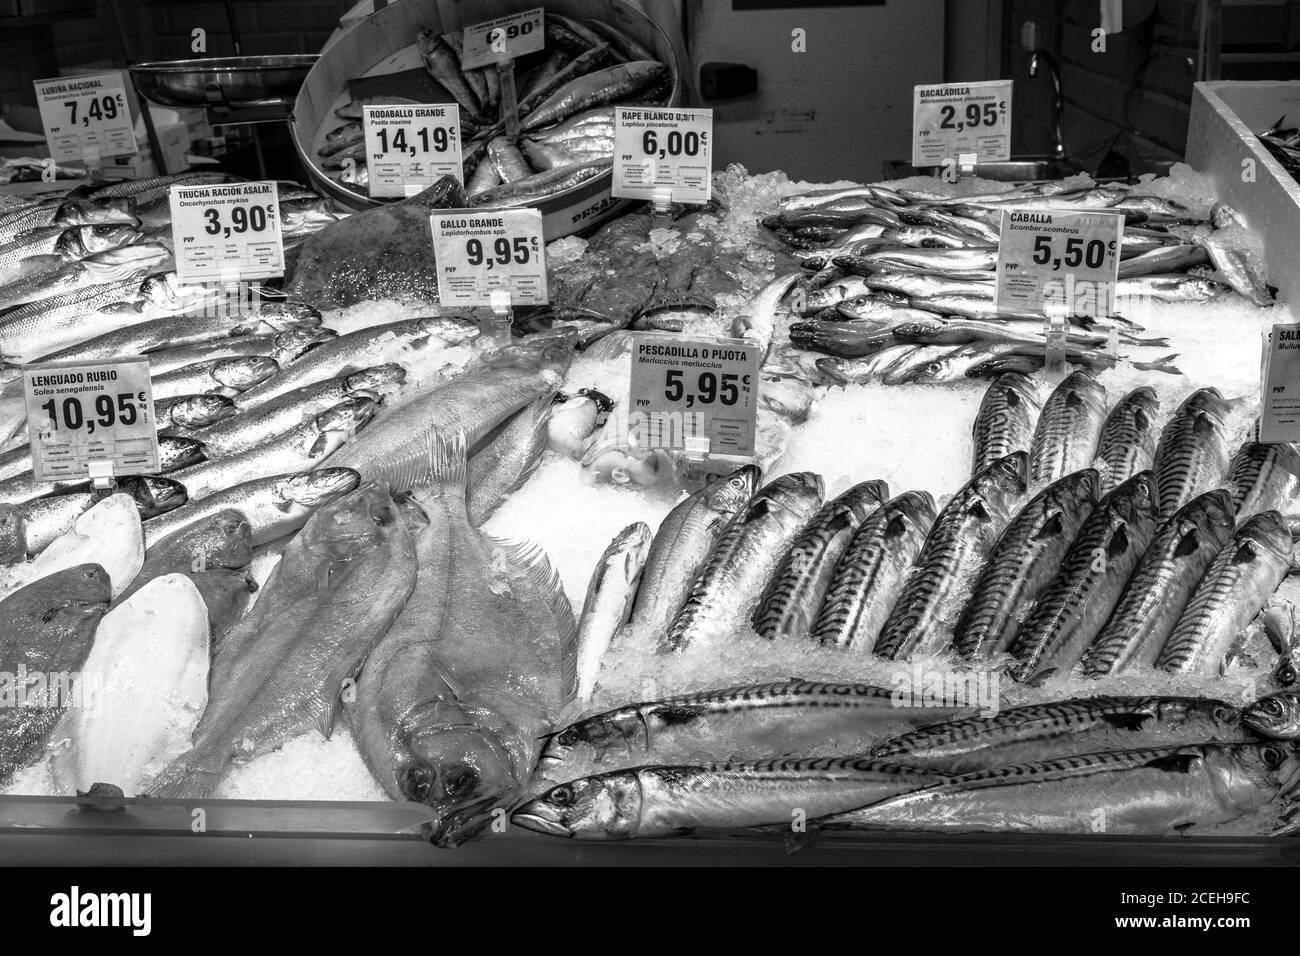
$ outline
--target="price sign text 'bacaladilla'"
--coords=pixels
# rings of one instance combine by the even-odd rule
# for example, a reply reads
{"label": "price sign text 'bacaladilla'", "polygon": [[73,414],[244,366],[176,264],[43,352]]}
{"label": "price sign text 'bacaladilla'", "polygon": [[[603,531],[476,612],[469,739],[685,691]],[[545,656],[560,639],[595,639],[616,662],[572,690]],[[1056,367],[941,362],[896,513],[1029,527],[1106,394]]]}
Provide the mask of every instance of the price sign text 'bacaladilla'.
{"label": "price sign text 'bacaladilla'", "polygon": [[90,151],[104,157],[132,155],[137,152],[134,124],[120,73],[108,73],[35,81],[35,90],[50,153],[57,163],[82,162]]}
{"label": "price sign text 'bacaladilla'", "polygon": [[184,284],[280,277],[284,274],[284,254],[278,203],[278,191],[275,182],[250,182],[232,184],[172,187],[170,194],[173,238],[178,282]]}
{"label": "price sign text 'bacaladilla'", "polygon": [[711,198],[713,110],[707,109],[635,108],[615,107],[614,162],[612,195],[621,198],[655,200],[667,194],[671,202],[706,204]]}
{"label": "price sign text 'bacaladilla'", "polygon": [[1010,119],[1012,80],[996,80],[965,83],[914,86],[912,165],[919,167],[941,166],[956,161],[962,154],[974,154],[977,163],[1010,159]]}
{"label": "price sign text 'bacaladilla'", "polygon": [[468,210],[434,213],[430,217],[436,263],[440,302],[447,307],[494,306],[493,293],[508,292],[512,306],[545,304],[549,301],[541,213],[535,209],[511,209],[507,210]]}
{"label": "price sign text 'bacaladilla'", "polygon": [[86,480],[89,462],[109,462],[116,476],[157,473],[159,466],[157,430],[154,418],[149,363],[143,358],[94,362],[52,363],[23,369],[23,386],[28,419],[35,482]]}

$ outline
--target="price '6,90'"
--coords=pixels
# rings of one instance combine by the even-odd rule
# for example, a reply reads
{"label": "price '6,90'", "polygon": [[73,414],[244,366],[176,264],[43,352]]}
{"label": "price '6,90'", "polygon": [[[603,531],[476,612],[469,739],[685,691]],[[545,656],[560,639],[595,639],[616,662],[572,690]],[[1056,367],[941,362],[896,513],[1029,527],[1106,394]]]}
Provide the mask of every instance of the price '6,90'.
{"label": "price '6,90'", "polygon": [[1096,239],[1085,241],[1078,237],[1066,238],[1063,256],[1053,255],[1052,235],[1036,235],[1034,241],[1033,262],[1040,265],[1051,265],[1052,270],[1056,271],[1062,267],[1075,268],[1085,265],[1089,268],[1098,269],[1103,265],[1108,254],[1113,255],[1115,251],[1115,242]]}
{"label": "price '6,90'", "polygon": [[512,262],[521,265],[527,264],[536,252],[536,239],[499,237],[493,243],[491,251],[486,251],[482,241],[476,238],[467,239],[465,247],[467,262],[472,266],[485,265],[489,270],[495,265],[506,265]]}
{"label": "price '6,90'", "polygon": [[[693,389],[688,389],[684,379],[685,372],[679,370],[668,370],[665,374],[665,398],[671,402],[685,401],[686,407],[693,407],[697,404],[708,405],[719,401],[722,405],[733,406],[738,402],[740,394],[739,385],[740,375],[726,373],[719,375],[708,371],[699,373]],[[744,376],[747,384],[748,376]]]}
{"label": "price '6,90'", "polygon": [[39,406],[48,415],[49,427],[52,431],[85,431],[93,436],[97,428],[110,428],[119,423],[128,426],[135,424],[139,419],[139,413],[146,400],[143,392],[134,394],[126,392],[115,395],[101,394],[94,398],[93,413],[88,413],[81,399],[76,397],[67,397],[60,403],[53,399]]}
{"label": "price '6,90'", "polygon": [[236,205],[229,212],[229,224],[223,223],[220,210],[216,208],[205,209],[203,215],[206,220],[204,229],[207,234],[215,236],[220,235],[227,238],[233,233],[240,234],[247,232],[261,232],[267,230],[269,223],[268,214],[272,207]]}

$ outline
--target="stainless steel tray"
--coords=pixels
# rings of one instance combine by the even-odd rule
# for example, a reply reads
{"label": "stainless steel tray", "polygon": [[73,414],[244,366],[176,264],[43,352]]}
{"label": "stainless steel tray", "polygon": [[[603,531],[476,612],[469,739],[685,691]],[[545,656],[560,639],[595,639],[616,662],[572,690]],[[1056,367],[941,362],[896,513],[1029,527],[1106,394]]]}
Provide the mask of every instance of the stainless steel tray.
{"label": "stainless steel tray", "polygon": [[309,71],[319,58],[317,54],[255,56],[148,62],[132,66],[130,70],[137,88],[146,99],[164,106],[184,108],[211,107],[226,109],[253,109],[282,108],[286,115]]}

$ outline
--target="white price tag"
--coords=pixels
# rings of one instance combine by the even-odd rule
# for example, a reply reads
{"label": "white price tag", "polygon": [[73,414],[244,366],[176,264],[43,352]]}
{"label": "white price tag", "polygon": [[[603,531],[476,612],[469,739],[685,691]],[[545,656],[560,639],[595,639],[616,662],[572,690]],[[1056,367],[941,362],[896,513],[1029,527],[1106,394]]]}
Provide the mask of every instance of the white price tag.
{"label": "white price tag", "polygon": [[912,165],[919,167],[940,166],[956,160],[961,153],[974,153],[979,163],[1010,159],[1011,104],[1012,80],[995,80],[965,83],[914,86]]}
{"label": "white price tag", "polygon": [[709,109],[668,109],[615,107],[613,187],[611,192],[614,197],[655,200],[667,189],[673,202],[704,204],[711,199],[713,110]]}
{"label": "white price tag", "polygon": [[995,293],[995,309],[1046,314],[1051,307],[1063,309],[1065,314],[1104,317],[1112,313],[1124,221],[1124,214],[1115,212],[1012,208],[1002,211]]}
{"label": "white price tag", "polygon": [[674,450],[693,455],[754,456],[761,350],[757,344],[740,339],[669,335],[661,333],[642,333],[634,336],[629,397],[629,430],[642,448]]}
{"label": "white price tag", "polygon": [[437,271],[440,304],[445,307],[499,306],[501,300],[498,294],[494,303],[493,292],[508,292],[512,306],[545,304],[549,302],[541,212],[535,209],[469,210],[432,213],[430,217]]}
{"label": "white price tag", "polygon": [[23,384],[35,481],[73,481],[89,478],[88,465],[111,463],[113,476],[157,473],[159,466],[158,441],[153,409],[149,363],[143,357],[123,360],[56,363],[26,367],[23,372]]}
{"label": "white price tag", "polygon": [[1259,441],[1267,443],[1300,442],[1300,324],[1276,324],[1266,334],[1262,381],[1260,428]]}
{"label": "white price tag", "polygon": [[453,104],[406,106],[363,106],[363,119],[369,179],[369,195],[373,197],[405,197],[415,186],[419,192],[445,175],[451,175],[463,182],[462,159],[458,106]]}
{"label": "white price tag", "polygon": [[103,157],[134,155],[137,150],[134,126],[121,74],[116,72],[35,81],[35,91],[51,156],[57,163],[82,162],[88,154]]}
{"label": "white price tag", "polygon": [[233,184],[171,187],[170,204],[177,277],[181,285],[217,281],[226,282],[283,276],[284,254],[278,203],[278,190],[275,182],[250,182]]}
{"label": "white price tag", "polygon": [[472,25],[462,32],[461,69],[468,70],[507,61],[544,49],[544,9],[540,7]]}

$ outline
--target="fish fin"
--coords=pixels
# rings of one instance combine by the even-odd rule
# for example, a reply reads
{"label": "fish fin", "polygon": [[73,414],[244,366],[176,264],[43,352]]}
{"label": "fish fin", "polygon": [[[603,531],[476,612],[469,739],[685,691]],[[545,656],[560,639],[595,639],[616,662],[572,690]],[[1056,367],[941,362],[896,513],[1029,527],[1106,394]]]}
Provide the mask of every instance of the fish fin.
{"label": "fish fin", "polygon": [[900,514],[890,519],[884,530],[884,538],[888,540],[900,538],[906,534],[908,526],[907,522]]}
{"label": "fish fin", "polygon": [[329,444],[329,440],[326,434],[319,434],[308,450],[308,455],[313,458],[317,457],[325,451]]}
{"label": "fish fin", "polygon": [[1154,758],[1144,765],[1148,768],[1174,773],[1189,773],[1196,762],[1200,759],[1200,755],[1194,751],[1179,751],[1174,753]]}
{"label": "fish fin", "polygon": [[572,699],[577,687],[577,658],[578,626],[558,573],[544,550],[534,542],[499,542],[505,552],[506,561],[525,575],[530,586],[539,593],[556,626],[560,640],[562,685],[566,700]]}
{"label": "fish fin", "polygon": [[[312,705],[317,715],[315,719],[315,726],[325,740],[329,740],[337,721],[343,710],[343,693],[342,688],[334,688],[333,693],[329,693],[329,686],[321,689],[312,695]],[[355,680],[348,678],[354,693],[355,691]]]}
{"label": "fish fin", "polygon": [[1258,555],[1254,545],[1251,541],[1247,540],[1240,544],[1233,556],[1233,564],[1245,564],[1254,561]]}
{"label": "fish fin", "polygon": [[1113,559],[1118,557],[1126,552],[1130,546],[1130,541],[1126,526],[1120,526],[1111,537],[1107,545],[1107,554],[1108,558]]}
{"label": "fish fin", "polygon": [[1034,673],[1019,682],[1028,687],[1037,688],[1043,685],[1057,673],[1058,668],[1053,667],[1049,667]]}
{"label": "fish fin", "polygon": [[1145,724],[1151,719],[1151,715],[1139,712],[1120,713],[1102,714],[1099,718],[1101,722],[1113,728],[1136,732],[1142,730]]}
{"label": "fish fin", "polygon": [[976,500],[971,505],[968,512],[981,521],[991,521],[992,517],[985,504],[981,500]]}
{"label": "fish fin", "polygon": [[192,761],[196,751],[192,750],[177,758],[154,779],[144,795],[164,799],[206,799],[214,792],[222,777],[222,770],[209,770],[198,767]]}
{"label": "fish fin", "polygon": [[402,491],[413,488],[437,489],[441,493],[465,498],[467,477],[467,451],[464,433],[458,430],[448,435],[433,428],[425,440],[424,447],[408,457],[385,467],[384,475],[393,491]]}
{"label": "fish fin", "polygon": [[1130,361],[1131,365],[1136,369],[1144,371],[1157,371],[1175,375],[1184,374],[1172,362],[1179,357],[1176,352],[1151,362],[1144,362]]}
{"label": "fish fin", "polygon": [[602,361],[607,361],[619,358],[631,351],[632,339],[628,332],[620,330],[611,333],[598,340],[586,349],[585,353],[587,357]]}
{"label": "fish fin", "polygon": [[787,831],[784,837],[784,844],[787,855],[792,855],[816,844],[821,833],[821,828],[813,822],[802,832]]}
{"label": "fish fin", "polygon": [[1034,535],[1035,539],[1040,540],[1062,536],[1064,533],[1064,527],[1061,513],[1058,511],[1052,513],[1050,517],[1043,523]]}

